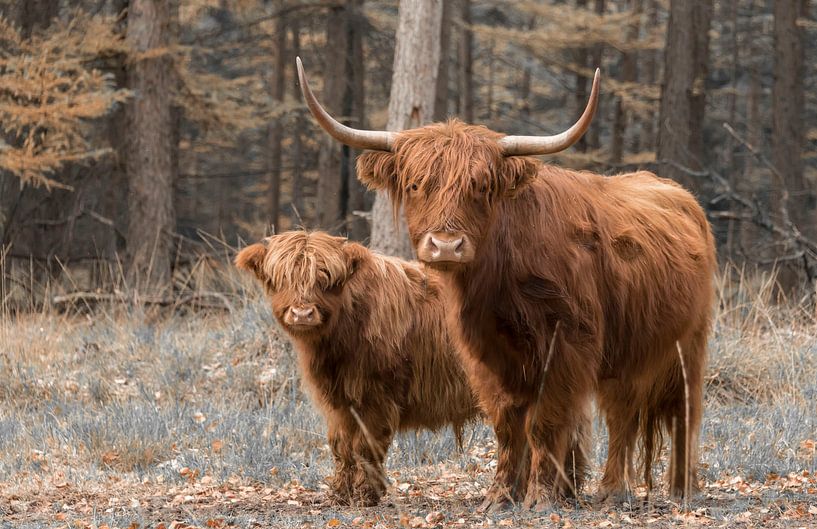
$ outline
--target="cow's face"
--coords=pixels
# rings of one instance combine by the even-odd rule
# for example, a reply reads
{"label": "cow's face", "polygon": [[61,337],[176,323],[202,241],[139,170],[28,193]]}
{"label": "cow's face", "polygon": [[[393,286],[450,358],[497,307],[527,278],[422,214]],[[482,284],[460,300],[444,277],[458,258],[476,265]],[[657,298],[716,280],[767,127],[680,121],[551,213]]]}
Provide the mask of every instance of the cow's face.
{"label": "cow's face", "polygon": [[504,156],[497,140],[502,136],[483,127],[470,126],[455,121],[400,133],[391,152],[373,151],[364,153],[357,161],[358,177],[371,188],[387,190],[396,208],[404,207],[410,237],[420,260],[436,268],[449,269],[464,265],[474,260],[483,248],[486,235],[495,219],[498,204],[519,192],[536,173],[535,161],[530,158]]}
{"label": "cow's face", "polygon": [[263,243],[254,244],[241,251],[235,259],[236,267],[253,272],[262,283],[270,299],[275,317],[287,332],[295,336],[320,336],[330,333],[335,324],[344,305],[345,287],[367,252],[362,246],[321,232],[294,231],[284,233],[267,238]]}

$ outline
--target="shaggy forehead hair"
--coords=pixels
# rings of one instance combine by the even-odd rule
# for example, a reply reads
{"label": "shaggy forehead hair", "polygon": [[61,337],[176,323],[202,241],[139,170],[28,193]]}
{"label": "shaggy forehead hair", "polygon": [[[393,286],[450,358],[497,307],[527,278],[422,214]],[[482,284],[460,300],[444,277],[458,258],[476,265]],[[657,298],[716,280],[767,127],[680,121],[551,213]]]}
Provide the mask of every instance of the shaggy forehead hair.
{"label": "shaggy forehead hair", "polygon": [[407,192],[415,186],[418,191],[437,197],[443,202],[460,198],[471,191],[483,188],[487,192],[508,188],[510,177],[498,167],[504,158],[498,140],[504,136],[483,126],[468,125],[456,119],[446,122],[406,131],[399,134],[394,146],[397,200],[402,202]]}
{"label": "shaggy forehead hair", "polygon": [[303,293],[317,288],[326,289],[345,280],[349,274],[348,261],[342,249],[347,239],[320,232],[294,231],[280,234],[269,238],[267,242],[267,252],[262,266],[264,272],[276,289],[287,289],[295,286]]}

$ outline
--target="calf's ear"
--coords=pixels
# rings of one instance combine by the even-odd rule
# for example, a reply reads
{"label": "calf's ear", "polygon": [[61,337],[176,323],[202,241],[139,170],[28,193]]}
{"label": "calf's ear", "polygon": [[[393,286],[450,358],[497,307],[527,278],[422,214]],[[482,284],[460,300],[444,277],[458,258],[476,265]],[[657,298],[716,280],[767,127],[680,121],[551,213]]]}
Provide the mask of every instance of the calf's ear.
{"label": "calf's ear", "polygon": [[382,151],[366,151],[358,157],[356,162],[357,174],[358,179],[370,190],[382,190],[393,191],[397,181],[396,176],[395,157],[394,153]]}
{"label": "calf's ear", "polygon": [[347,279],[352,275],[369,256],[369,250],[358,243],[352,242],[348,242],[343,246],[343,251],[346,258],[348,274],[347,275]]}
{"label": "calf's ear", "polygon": [[260,280],[264,280],[263,264],[267,251],[265,244],[257,243],[249,246],[240,251],[236,256],[234,262],[235,266],[240,269],[252,272]]}
{"label": "calf's ear", "polygon": [[508,194],[513,195],[518,190],[523,188],[535,178],[538,172],[539,165],[537,160],[533,158],[520,156],[511,156],[503,158],[503,164],[501,173],[506,180],[505,187]]}

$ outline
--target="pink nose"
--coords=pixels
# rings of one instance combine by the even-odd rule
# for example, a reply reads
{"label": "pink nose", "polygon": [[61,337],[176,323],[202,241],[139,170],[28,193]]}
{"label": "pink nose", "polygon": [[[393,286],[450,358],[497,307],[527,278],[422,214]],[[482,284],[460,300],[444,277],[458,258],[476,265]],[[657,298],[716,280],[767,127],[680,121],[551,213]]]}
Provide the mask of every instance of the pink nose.
{"label": "pink nose", "polygon": [[446,240],[438,238],[432,235],[429,240],[429,250],[430,248],[432,258],[439,261],[458,261],[462,256],[463,242],[463,238],[459,237],[454,239]]}
{"label": "pink nose", "polygon": [[316,325],[319,323],[316,312],[314,307],[293,307],[295,306],[289,308],[288,323],[294,325]]}
{"label": "pink nose", "polygon": [[418,259],[427,263],[466,263],[472,260],[474,256],[473,247],[470,243],[468,237],[461,233],[435,232],[424,234],[417,248]]}

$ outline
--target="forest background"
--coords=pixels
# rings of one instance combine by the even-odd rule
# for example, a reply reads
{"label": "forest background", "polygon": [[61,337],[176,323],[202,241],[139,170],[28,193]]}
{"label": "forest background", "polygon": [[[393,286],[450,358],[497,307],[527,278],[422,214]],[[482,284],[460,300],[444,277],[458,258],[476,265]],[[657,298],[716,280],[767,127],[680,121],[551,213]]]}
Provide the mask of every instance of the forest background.
{"label": "forest background", "polygon": [[[0,1],[0,257],[0,295],[6,307],[51,301],[79,293],[136,293],[162,301],[194,288],[226,251],[271,232],[299,226],[330,231],[369,241],[373,197],[354,178],[355,152],[330,140],[313,122],[301,100],[295,73],[295,55],[301,55],[327,109],[357,128],[386,128],[397,27],[397,1],[186,0],[167,2],[112,0]],[[426,73],[436,86],[432,120],[455,116],[510,134],[549,134],[563,129],[577,117],[586,102],[593,68],[602,67],[602,101],[591,130],[576,147],[547,161],[608,174],[644,168],[676,180],[693,190],[707,211],[717,237],[721,261],[763,271],[780,270],[781,290],[798,299],[813,294],[817,268],[817,55],[817,12],[807,0],[556,0],[496,2],[453,0],[439,3],[441,27],[432,44],[441,50],[436,72]]]}

